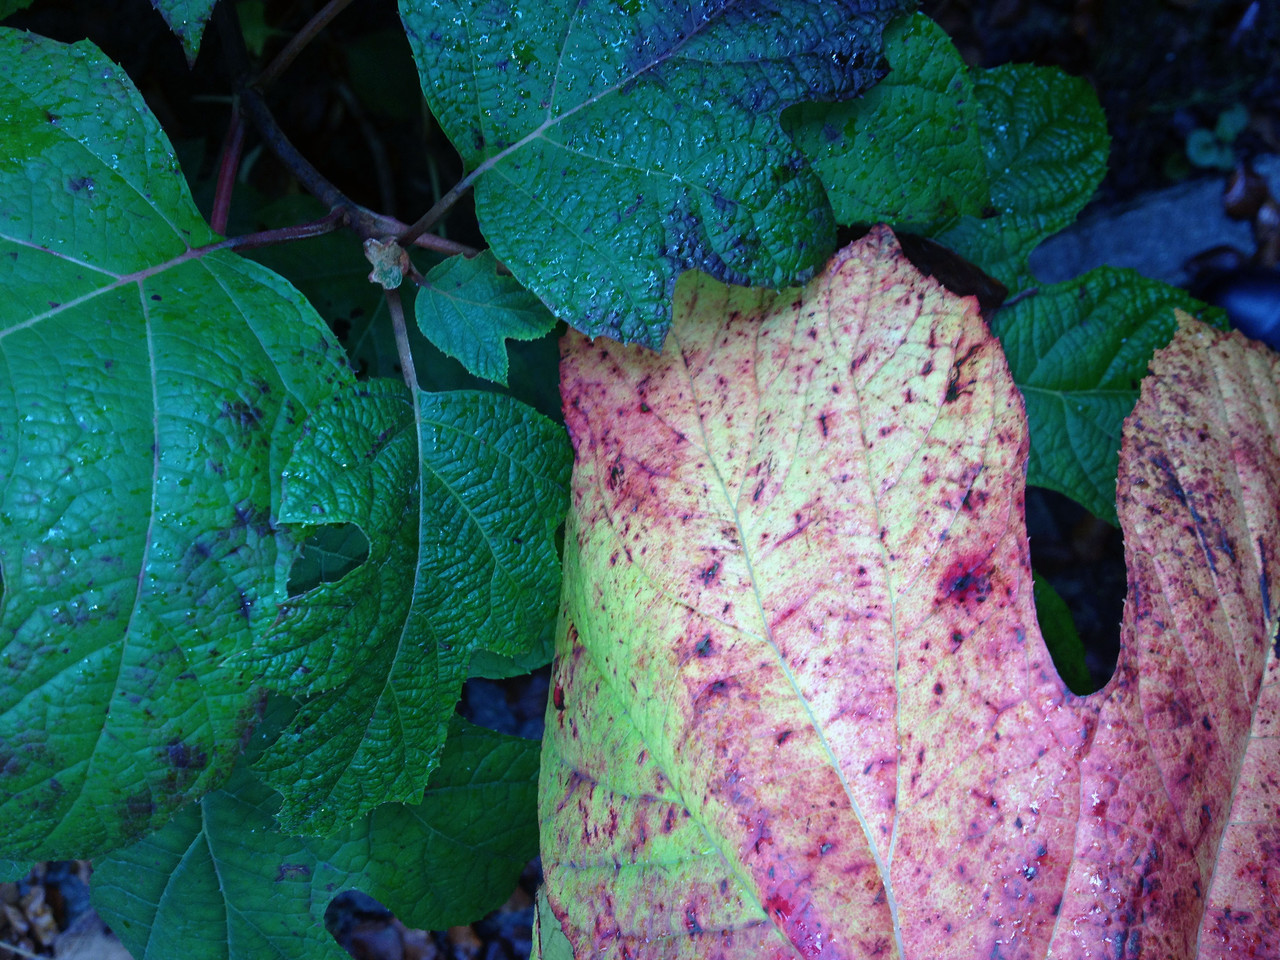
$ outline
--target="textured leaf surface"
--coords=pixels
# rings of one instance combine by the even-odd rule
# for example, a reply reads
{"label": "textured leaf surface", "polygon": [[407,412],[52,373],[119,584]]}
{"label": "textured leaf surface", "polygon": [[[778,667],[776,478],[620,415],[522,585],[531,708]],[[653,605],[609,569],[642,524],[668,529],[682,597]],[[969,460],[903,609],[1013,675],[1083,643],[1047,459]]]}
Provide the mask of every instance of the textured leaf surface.
{"label": "textured leaf surface", "polygon": [[500,905],[513,889],[522,867],[536,852],[535,798],[538,756],[536,742],[498,734],[455,719],[445,751],[419,805],[388,804],[327,839],[290,837],[277,831],[272,819],[280,800],[240,765],[224,787],[184,810],[159,832],[94,864],[93,904],[137,960],[278,960],[338,960],[346,955],[324,928],[324,910],[333,895],[357,887],[392,908],[409,925],[436,929],[469,921]]}
{"label": "textured leaf surface", "polygon": [[979,103],[979,137],[986,146],[986,167],[991,205],[979,215],[965,215],[953,226],[935,238],[978,265],[1016,292],[1034,283],[1027,264],[1030,253],[1041,241],[1071,224],[1104,177],[1109,143],[1104,114],[1089,83],[1055,69],[1013,64],[974,74],[974,91]]}
{"label": "textured leaf surface", "polygon": [[1226,319],[1177,288],[1145,278],[1130,270],[1102,267],[1072,281],[1040,287],[1037,293],[998,312],[991,328],[999,336],[1013,376],[1024,396],[1031,437],[1027,483],[1052,488],[1072,497],[1096,515],[1116,523],[1115,483],[1123,422],[1137,400],[1139,384],[1156,349],[1168,343],[1176,327],[1175,310],[1196,311],[1224,328]]}
{"label": "textured leaf surface", "polygon": [[277,569],[288,553],[271,523],[279,470],[306,408],[349,377],[336,343],[305,301],[269,271],[227,252],[199,255],[192,248],[216,239],[197,215],[167,139],[127,78],[88,43],[69,47],[0,28],[0,231],[0,556],[4,594],[0,623],[0,809],[7,825],[0,847],[16,856],[87,857],[153,830],[184,802],[225,778],[258,704],[240,658],[273,616]]}
{"label": "textured leaf surface", "polygon": [[1111,683],[1088,698],[1071,695],[1055,673],[1036,624],[1022,504],[1027,432],[1019,396],[995,341],[972,308],[913,271],[886,230],[877,227],[802,291],[773,294],[731,289],[690,274],[677,293],[677,321],[662,356],[570,335],[561,377],[575,457],[561,624],[539,791],[549,898],[579,957],[868,958],[1277,956],[1275,882],[1280,866],[1278,690],[1270,580],[1279,534],[1280,467],[1274,455],[1280,411],[1274,356],[1236,336],[1186,332],[1169,348],[1126,430],[1119,495],[1131,573],[1120,660]]}
{"label": "textured leaf surface", "polygon": [[338,582],[323,584],[282,606],[276,630],[258,652],[267,681],[283,692],[311,697],[284,735],[260,759],[257,769],[286,798],[278,817],[287,830],[324,834],[388,801],[417,801],[439,754],[473,652],[481,648],[511,657],[534,649],[551,614],[560,571],[552,535],[564,515],[570,456],[562,429],[510,397],[474,392],[422,393],[417,417],[403,387],[391,381],[376,381],[338,395],[311,420],[285,471],[280,520],[304,531],[316,524],[356,524],[369,539],[369,559]]}
{"label": "textured leaf surface", "polygon": [[573,960],[572,945],[564,934],[548,903],[544,887],[539,887],[535,901],[535,909],[532,934],[533,943],[531,960]]}
{"label": "textured leaf surface", "polygon": [[555,325],[555,319],[540,301],[511,277],[497,272],[497,261],[489,250],[471,259],[459,256],[451,257],[430,271],[416,298],[415,314],[421,331],[442,352],[458,360],[474,375],[506,386],[508,365],[506,339],[532,340],[549,333]]}
{"label": "textured leaf surface", "polygon": [[878,79],[881,27],[905,5],[899,0],[780,1],[718,0],[688,4],[657,0],[546,0],[493,4],[479,0],[401,0],[400,9],[431,109],[470,169],[479,173],[475,196],[480,223],[498,259],[554,312],[587,332],[660,347],[670,322],[670,295],[679,272],[694,267],[729,283],[781,286],[811,276],[834,246],[834,222],[820,182],[779,127],[779,111],[802,100],[841,100],[855,95]]}
{"label": "textured leaf surface", "polygon": [[786,125],[823,180],[840,223],[883,221],[932,236],[981,267],[1016,293],[1032,283],[1026,260],[1034,246],[1072,222],[1105,174],[1108,142],[1104,115],[1087,83],[1054,69],[1012,64],[990,70],[969,70],[941,29],[920,13],[886,33],[885,54],[892,69],[882,84],[859,101],[837,104],[809,104],[788,113]]}
{"label": "textured leaf surface", "polygon": [[898,20],[884,32],[884,54],[891,68],[887,76],[861,98],[841,103],[806,103],[786,111],[783,124],[810,161],[826,187],[838,223],[844,224],[889,222],[904,229],[927,234],[952,225],[960,215],[980,215],[989,199],[984,147],[979,128],[980,105],[975,95],[971,74],[942,28],[921,13]]}

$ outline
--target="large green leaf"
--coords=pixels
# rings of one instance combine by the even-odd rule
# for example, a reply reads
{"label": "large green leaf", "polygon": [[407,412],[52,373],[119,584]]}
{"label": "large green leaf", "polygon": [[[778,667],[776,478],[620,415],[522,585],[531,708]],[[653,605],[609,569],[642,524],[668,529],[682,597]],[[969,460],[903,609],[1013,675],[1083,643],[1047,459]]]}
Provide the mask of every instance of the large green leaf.
{"label": "large green leaf", "polygon": [[1073,221],[1104,175],[1108,142],[1104,116],[1089,85],[1056,69],[1016,64],[983,71],[967,68],[942,29],[920,13],[885,32],[885,55],[892,69],[886,80],[861,100],[839,104],[807,104],[788,111],[784,123],[821,177],[841,223],[881,221],[934,236],[1016,291],[1032,283],[1026,262],[1032,248]]}
{"label": "large green leaf", "polygon": [[311,697],[288,730],[259,761],[257,769],[286,799],[278,817],[287,830],[328,833],[387,801],[416,802],[436,761],[473,652],[484,648],[509,657],[534,651],[553,611],[560,570],[552,536],[566,509],[570,456],[563,430],[526,406],[496,393],[458,392],[421,395],[417,415],[405,389],[392,381],[376,381],[342,393],[313,417],[286,470],[280,519],[303,532],[318,525],[356,524],[369,540],[369,559],[338,582],[324,583],[281,607],[278,629],[257,652],[268,681],[284,692]]}
{"label": "large green leaf", "polygon": [[1082,79],[1069,76],[1056,69],[1015,64],[975,73],[974,91],[979,103],[979,136],[986,149],[989,207],[978,214],[966,214],[952,227],[936,236],[937,240],[974,262],[1015,292],[1034,283],[1026,261],[1037,244],[1071,224],[1104,177],[1109,143],[1104,116],[1093,89]]}
{"label": "large green leaf", "polygon": [[400,9],[431,109],[477,179],[475,197],[480,223],[498,258],[558,316],[589,332],[660,347],[670,322],[670,294],[679,272],[692,267],[731,283],[779,286],[809,277],[834,246],[834,224],[820,182],[778,125],[780,109],[803,100],[841,100],[855,95],[879,78],[880,30],[906,4],[901,0],[754,0],[677,3],[666,0],[538,0],[401,0]]}
{"label": "large green leaf", "polygon": [[223,788],[187,808],[157,833],[94,864],[93,904],[137,960],[279,960],[338,960],[346,955],[324,928],[324,911],[333,894],[356,887],[392,907],[406,924],[436,929],[471,921],[502,904],[537,847],[535,799],[539,744],[489,731],[455,718],[443,756],[418,805],[388,804],[326,839],[302,839],[279,833],[272,820],[280,799],[239,765]]}
{"label": "large green leaf", "polygon": [[1143,277],[1132,270],[1102,267],[1072,281],[1041,287],[1038,292],[996,313],[991,329],[1001,340],[1013,376],[1024,396],[1031,437],[1027,483],[1051,488],[1068,495],[1100,517],[1116,524],[1115,489],[1122,425],[1138,398],[1139,384],[1155,351],[1168,343],[1176,327],[1175,308],[1198,314],[1225,329],[1223,312],[1206,307],[1181,290]]}
{"label": "large green leaf", "polygon": [[837,104],[807,102],[784,112],[784,124],[823,181],[839,224],[888,222],[914,232],[931,233],[950,225],[961,215],[980,215],[989,200],[984,148],[979,129],[980,105],[976,98],[971,73],[940,26],[921,13],[895,22],[884,33],[884,52],[891,68],[889,74],[862,98]]}
{"label": "large green leaf", "polygon": [[194,248],[216,239],[195,211],[168,142],[128,79],[90,44],[66,46],[0,28],[0,143],[0,383],[0,549],[4,594],[0,623],[0,814],[7,825],[0,846],[17,857],[90,856],[144,834],[226,776],[259,700],[240,659],[276,613],[273,600],[292,549],[272,525],[279,472],[307,408],[349,377],[338,346],[305,300],[270,272],[228,252],[204,253]]}

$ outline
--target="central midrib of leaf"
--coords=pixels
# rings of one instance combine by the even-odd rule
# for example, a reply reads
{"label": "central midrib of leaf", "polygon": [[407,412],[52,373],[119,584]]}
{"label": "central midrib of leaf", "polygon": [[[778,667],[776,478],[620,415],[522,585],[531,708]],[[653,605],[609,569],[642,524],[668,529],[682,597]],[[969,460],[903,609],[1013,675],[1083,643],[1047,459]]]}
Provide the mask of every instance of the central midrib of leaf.
{"label": "central midrib of leaf", "polygon": [[[607,162],[602,159],[571,150],[564,144],[545,136],[547,132],[568,118],[623,88],[629,83],[668,61],[727,10],[736,5],[736,0],[731,0],[718,8],[697,27],[645,65],[559,114],[554,114],[556,90],[569,38],[573,31],[574,19],[570,18],[564,40],[561,44],[555,72],[548,90],[548,106],[545,120],[517,141],[483,160],[455,189],[462,190],[510,155],[536,139],[542,139],[567,152],[587,156],[595,162]],[[679,177],[666,172],[668,179],[684,183]],[[656,171],[636,168],[640,172],[650,175]],[[583,6],[580,2],[575,9],[574,17]],[[624,166],[613,161],[614,166]]]}
{"label": "central midrib of leaf", "polygon": [[[899,957],[906,956],[899,923],[897,900],[893,892],[889,864],[881,855],[865,815],[853,794],[841,764],[832,749],[823,727],[816,718],[810,703],[803,693],[789,664],[775,642],[748,547],[749,541],[737,507],[715,457],[711,453],[695,377],[688,368],[683,349],[677,335],[673,330],[671,339],[685,369],[692,396],[706,461],[713,471],[736,530],[752,591],[752,596],[762,628],[762,637],[772,652],[816,735],[831,767],[837,776],[851,809],[863,831],[869,851],[881,875]],[[806,399],[813,381],[811,377],[806,386]],[[764,905],[760,904],[766,915],[774,919]],[[753,443],[756,434],[754,430],[751,435]],[[895,836],[897,815],[895,810]]]}

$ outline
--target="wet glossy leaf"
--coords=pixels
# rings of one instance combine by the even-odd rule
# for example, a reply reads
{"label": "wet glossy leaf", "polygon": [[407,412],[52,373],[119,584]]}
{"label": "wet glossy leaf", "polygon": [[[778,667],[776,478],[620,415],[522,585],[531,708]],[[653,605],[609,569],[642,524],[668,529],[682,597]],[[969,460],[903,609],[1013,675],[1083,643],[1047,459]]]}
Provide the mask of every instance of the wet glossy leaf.
{"label": "wet glossy leaf", "polygon": [[536,851],[535,800],[538,744],[478,728],[455,718],[441,761],[418,805],[388,804],[326,839],[292,837],[278,832],[272,819],[280,800],[240,765],[224,786],[186,809],[159,832],[94,864],[93,902],[136,960],[279,960],[337,960],[347,955],[326,931],[323,914],[332,896],[348,888],[360,889],[392,908],[409,925],[437,929],[471,920],[500,905],[514,887],[521,869]]}
{"label": "wet glossy leaf", "polygon": [[498,264],[492,253],[486,251],[470,259],[459,256],[450,258],[431,270],[416,297],[415,314],[422,333],[442,352],[460,361],[473,375],[507,386],[507,339],[531,340],[548,334],[557,322],[543,304],[510,276],[498,272]]}
{"label": "wet glossy leaf", "polygon": [[511,2],[495,5],[479,0],[401,0],[400,9],[432,112],[477,178],[476,213],[497,257],[557,315],[589,332],[660,347],[670,322],[670,295],[679,272],[694,267],[728,282],[776,287],[809,277],[834,246],[834,222],[820,182],[778,125],[780,110],[802,100],[841,100],[854,96],[877,80],[882,26],[906,5],[899,0],[846,0],[676,4],[665,0]]}
{"label": "wet glossy leaf", "polygon": [[1227,323],[1220,310],[1208,308],[1177,288],[1142,277],[1132,270],[1104,267],[1093,270],[1080,279],[1040,287],[1037,293],[1002,310],[993,318],[992,329],[999,336],[1013,376],[1024,396],[1031,437],[1027,483],[1052,488],[1069,496],[1100,517],[1116,523],[1115,486],[1122,425],[1138,397],[1138,387],[1156,349],[1167,344],[1176,327],[1175,310],[1193,311],[1225,329]]}
{"label": "wet glossy leaf", "polygon": [[274,603],[294,547],[272,524],[280,470],[306,409],[350,377],[338,346],[309,305],[278,276],[231,253],[196,250],[216,239],[196,212],[169,143],[133,85],[89,43],[69,47],[0,28],[0,230],[0,380],[0,549],[5,603],[0,611],[0,814],[7,824],[0,845],[11,856],[89,857],[156,828],[184,803],[219,783],[228,773],[260,700],[241,659],[277,613]]}
{"label": "wet glossy leaf", "polygon": [[402,385],[376,380],[339,395],[312,418],[285,471],[280,520],[302,533],[320,524],[355,524],[369,539],[369,559],[337,582],[323,583],[282,607],[275,630],[254,654],[269,683],[283,692],[311,697],[279,740],[260,759],[256,768],[286,799],[277,817],[292,832],[329,833],[387,801],[417,802],[439,755],[473,652],[482,649],[513,657],[535,650],[553,605],[560,570],[552,535],[564,515],[569,455],[562,429],[519,402],[500,395],[462,391],[421,395],[417,415]]}
{"label": "wet glossy leaf", "polygon": [[199,50],[204,30],[218,0],[152,0],[152,4],[160,13],[170,28],[180,40],[189,63],[195,60]]}
{"label": "wet glossy leaf", "polygon": [[810,104],[789,110],[785,123],[825,184],[841,223],[886,221],[900,228],[927,233],[990,273],[1016,294],[1032,283],[1026,259],[1037,244],[1073,222],[1105,174],[1108,143],[1105,120],[1094,93],[1085,82],[1055,69],[1016,64],[985,71],[967,68],[942,29],[920,13],[886,33],[885,54],[892,68],[886,80],[862,99],[840,104]]}
{"label": "wet glossy leaf", "polygon": [[561,379],[575,456],[562,614],[539,789],[549,901],[580,957],[920,958],[1141,956],[1176,957],[1274,956],[1274,879],[1280,872],[1280,689],[1270,582],[1280,535],[1280,375],[1274,355],[1239,338],[1190,327],[1161,355],[1126,428],[1119,491],[1131,579],[1116,675],[1100,692],[1076,698],[1056,674],[1036,624],[1023,511],[1027,427],[1019,395],[995,341],[972,307],[913,271],[883,227],[844,251],[804,290],[775,294],[737,290],[691,274],[677,291],[677,321],[662,355],[570,335]]}
{"label": "wet glossy leaf", "polygon": [[974,74],[974,91],[979,103],[979,137],[984,145],[990,202],[979,215],[967,214],[935,238],[996,277],[1014,293],[1035,283],[1026,262],[1032,250],[1043,240],[1071,224],[1104,177],[1109,144],[1104,117],[1095,93],[1086,81],[1051,68],[1012,64]]}
{"label": "wet glossy leaf", "polygon": [[980,215],[989,198],[983,142],[979,130],[980,104],[975,95],[971,74],[942,28],[921,13],[897,21],[884,32],[884,52],[891,68],[888,76],[862,97],[842,103],[806,103],[786,110],[784,124],[825,184],[838,223],[844,224],[890,222],[902,229],[928,234],[950,226],[962,215]]}

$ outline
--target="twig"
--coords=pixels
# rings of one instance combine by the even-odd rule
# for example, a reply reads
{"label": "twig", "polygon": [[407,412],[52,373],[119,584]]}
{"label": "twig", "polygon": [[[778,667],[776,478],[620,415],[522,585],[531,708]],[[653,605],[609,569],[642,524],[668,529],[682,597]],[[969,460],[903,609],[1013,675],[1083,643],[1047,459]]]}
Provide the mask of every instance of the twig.
{"label": "twig", "polygon": [[[291,142],[280,127],[260,91],[248,84],[248,55],[238,26],[225,3],[214,8],[214,17],[219,27],[243,113],[255,127],[267,146],[308,191],[332,211],[341,213],[342,225],[349,227],[363,239],[379,239],[402,234],[408,229],[404,223],[393,217],[375,213],[354,202],[319,172]],[[412,242],[417,246],[450,255],[460,253],[471,256],[477,252],[475,248],[433,235],[416,236]]]}
{"label": "twig", "polygon": [[416,370],[409,343],[403,307],[398,289],[385,289],[385,296],[394,331],[398,354],[403,376],[410,391],[415,410],[415,418],[417,415],[419,387]]}
{"label": "twig", "polygon": [[323,218],[305,223],[233,237],[205,247],[198,248],[202,253],[220,249],[233,249],[244,250],[290,242],[323,235],[334,231],[345,225],[344,211],[334,210]]}
{"label": "twig", "polygon": [[319,11],[297,32],[264,70],[258,76],[254,84],[264,88],[276,80],[296,58],[301,51],[340,13],[354,0],[331,0]]}
{"label": "twig", "polygon": [[433,205],[424,215],[397,237],[402,245],[415,244],[460,198],[473,184],[481,169],[476,169],[464,177]]}
{"label": "twig", "polygon": [[32,958],[35,960],[47,960],[47,958],[41,955],[28,950],[15,944],[10,943],[6,940],[0,940],[0,951],[8,951],[23,957]]}
{"label": "twig", "polygon": [[210,223],[216,233],[225,235],[230,209],[235,180],[244,143],[244,127],[238,104],[233,102],[230,124],[225,135]]}

